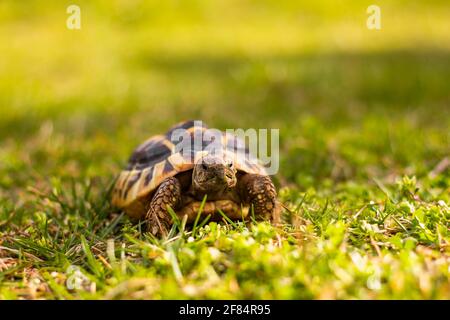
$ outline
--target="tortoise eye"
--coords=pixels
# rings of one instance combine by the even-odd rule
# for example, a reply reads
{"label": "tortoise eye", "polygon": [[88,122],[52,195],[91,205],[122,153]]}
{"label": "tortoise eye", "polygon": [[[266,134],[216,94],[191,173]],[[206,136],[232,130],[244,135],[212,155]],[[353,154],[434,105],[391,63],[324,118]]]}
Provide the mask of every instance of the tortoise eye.
{"label": "tortoise eye", "polygon": [[233,163],[231,161],[228,165],[229,168],[232,168],[233,167]]}

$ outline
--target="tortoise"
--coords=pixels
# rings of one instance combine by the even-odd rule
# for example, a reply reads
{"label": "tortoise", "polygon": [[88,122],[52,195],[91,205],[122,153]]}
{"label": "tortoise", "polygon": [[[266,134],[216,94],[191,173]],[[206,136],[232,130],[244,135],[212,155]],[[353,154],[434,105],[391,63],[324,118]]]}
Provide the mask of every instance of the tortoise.
{"label": "tortoise", "polygon": [[[187,214],[187,223],[192,223],[196,218],[200,207],[204,199],[202,215],[211,215],[211,220],[222,220],[220,211],[233,220],[248,219],[250,210],[256,220],[278,221],[277,192],[271,179],[258,159],[250,153],[243,139],[227,132],[215,131],[214,143],[216,148],[211,148],[211,144],[205,137],[210,129],[203,122],[191,120],[177,124],[168,130],[167,134],[153,136],[136,148],[129,159],[127,167],[120,173],[113,188],[112,201],[113,205],[124,210],[132,220],[145,220],[149,232],[156,236],[165,236],[173,223],[170,208],[181,218]],[[180,138],[180,131],[184,138],[177,143],[173,143],[174,137]]]}

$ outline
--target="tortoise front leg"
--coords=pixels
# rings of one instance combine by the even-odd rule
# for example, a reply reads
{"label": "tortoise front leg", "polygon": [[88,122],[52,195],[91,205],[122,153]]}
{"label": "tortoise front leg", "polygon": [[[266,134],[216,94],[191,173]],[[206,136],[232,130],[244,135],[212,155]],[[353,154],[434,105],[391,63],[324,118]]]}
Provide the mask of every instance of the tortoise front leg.
{"label": "tortoise front leg", "polygon": [[279,221],[279,211],[277,205],[277,195],[275,187],[270,177],[256,174],[247,174],[240,178],[239,187],[243,202],[253,207],[256,220],[269,220],[276,223]]}
{"label": "tortoise front leg", "polygon": [[169,207],[176,211],[181,201],[181,185],[177,178],[171,177],[164,180],[158,188],[153,197],[150,203],[146,218],[147,224],[147,231],[156,236],[166,236],[172,223],[172,220],[167,208]]}

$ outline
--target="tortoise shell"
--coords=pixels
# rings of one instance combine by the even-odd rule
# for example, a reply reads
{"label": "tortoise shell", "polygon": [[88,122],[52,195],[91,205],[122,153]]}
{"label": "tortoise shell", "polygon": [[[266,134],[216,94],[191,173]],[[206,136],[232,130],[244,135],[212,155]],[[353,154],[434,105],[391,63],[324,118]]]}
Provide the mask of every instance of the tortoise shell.
{"label": "tortoise shell", "polygon": [[[147,199],[166,178],[175,176],[182,172],[192,170],[197,159],[209,153],[208,148],[211,144],[210,140],[204,138],[208,132],[208,127],[199,121],[185,121],[174,126],[164,135],[157,135],[150,138],[136,148],[130,158],[127,167],[119,175],[113,190],[113,205],[124,209],[131,217],[141,215],[145,205],[142,200]],[[264,168],[256,157],[251,154],[242,139],[228,132],[221,132],[217,130],[216,134],[221,137],[220,141],[214,141],[215,145],[219,147],[226,157],[233,159],[236,170],[244,172],[263,175],[267,175]],[[172,134],[182,132],[188,138],[175,143],[171,140],[175,136]],[[174,130],[181,129],[179,132]]]}

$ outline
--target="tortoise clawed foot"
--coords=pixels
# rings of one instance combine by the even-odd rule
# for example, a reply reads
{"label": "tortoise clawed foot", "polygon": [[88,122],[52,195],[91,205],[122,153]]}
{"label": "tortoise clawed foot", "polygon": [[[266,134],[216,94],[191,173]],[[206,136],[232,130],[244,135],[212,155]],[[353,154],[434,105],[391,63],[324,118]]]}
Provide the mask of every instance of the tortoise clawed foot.
{"label": "tortoise clawed foot", "polygon": [[180,183],[175,177],[171,177],[164,180],[158,188],[152,200],[146,217],[147,225],[147,230],[155,236],[159,237],[163,236],[164,237],[168,235],[168,231],[172,223],[170,215],[168,212],[168,208],[176,208],[179,204],[181,193]]}
{"label": "tortoise clawed foot", "polygon": [[255,215],[256,220],[269,220],[276,223],[279,221],[279,209],[277,205],[277,195],[276,190],[270,178],[271,177],[255,174],[246,174],[241,180],[241,191],[243,195],[244,201],[251,205],[252,208]]}
{"label": "tortoise clawed foot", "polygon": [[147,232],[151,233],[154,236],[159,238],[168,236],[168,224],[163,220],[162,222],[161,220],[156,214],[152,214],[147,220]]}

